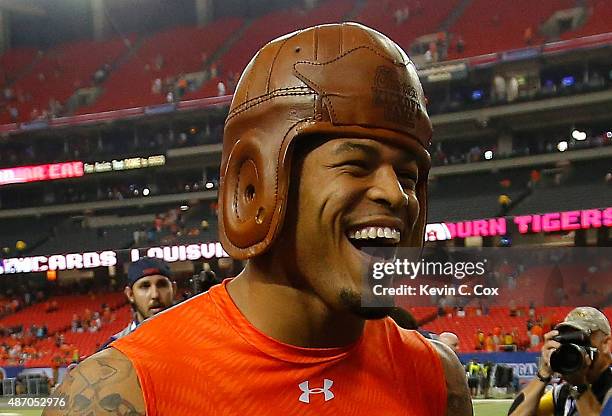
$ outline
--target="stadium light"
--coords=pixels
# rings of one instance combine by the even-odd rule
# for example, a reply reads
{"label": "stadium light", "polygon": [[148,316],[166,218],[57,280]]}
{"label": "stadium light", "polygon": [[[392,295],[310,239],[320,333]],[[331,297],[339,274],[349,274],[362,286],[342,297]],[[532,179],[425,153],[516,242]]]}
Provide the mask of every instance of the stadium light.
{"label": "stadium light", "polygon": [[189,208],[189,206],[187,205],[181,205],[180,210],[183,211],[187,211]]}
{"label": "stadium light", "polygon": [[143,196],[148,196],[150,194],[150,190],[148,188],[144,188],[143,191]]}
{"label": "stadium light", "polygon": [[612,139],[612,131],[608,131],[607,133],[606,131],[606,138],[611,139]]}
{"label": "stadium light", "polygon": [[581,141],[585,140],[587,136],[586,132],[583,132],[576,129],[575,128],[572,132],[572,136],[575,140],[580,141]]}
{"label": "stadium light", "polygon": [[214,183],[209,181],[210,182],[206,182],[205,187],[206,189],[210,189],[214,188]]}
{"label": "stadium light", "polygon": [[485,150],[484,156],[486,160],[491,160],[493,157],[493,151],[489,150],[487,150],[486,152]]}
{"label": "stadium light", "polygon": [[567,141],[560,141],[557,146],[557,149],[561,152],[567,151],[568,145]]}

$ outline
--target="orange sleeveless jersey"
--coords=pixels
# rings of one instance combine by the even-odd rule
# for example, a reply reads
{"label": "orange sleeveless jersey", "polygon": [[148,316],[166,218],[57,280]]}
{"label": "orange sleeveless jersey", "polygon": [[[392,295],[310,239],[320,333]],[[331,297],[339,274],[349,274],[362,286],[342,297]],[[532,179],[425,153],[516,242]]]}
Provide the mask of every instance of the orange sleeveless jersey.
{"label": "orange sleeveless jersey", "polygon": [[442,416],[446,414],[446,386],[441,362],[435,350],[418,332],[402,330],[389,318],[367,322],[361,339],[349,347],[320,349],[300,348],[275,341],[252,326],[235,306],[226,289],[227,280],[209,291],[172,308],[143,323],[135,332],[114,342],[112,346],[126,355],[132,362],[141,384],[148,416],[167,415],[246,415],[253,416],[276,415],[343,415],[381,415]]}

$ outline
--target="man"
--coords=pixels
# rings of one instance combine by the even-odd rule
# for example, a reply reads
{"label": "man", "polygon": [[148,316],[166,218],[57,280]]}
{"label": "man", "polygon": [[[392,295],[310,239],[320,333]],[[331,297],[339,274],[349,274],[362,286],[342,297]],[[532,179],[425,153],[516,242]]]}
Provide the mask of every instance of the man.
{"label": "man", "polygon": [[439,335],[439,340],[446,345],[457,354],[459,347],[459,339],[457,335],[451,332],[444,332]]}
{"label": "man", "polygon": [[100,349],[106,349],[110,343],[129,334],[137,328],[145,319],[149,318],[167,308],[172,306],[176,292],[176,283],[172,281],[172,273],[167,263],[162,260],[155,258],[144,257],[132,263],[131,263],[128,269],[128,283],[125,288],[124,292],[132,308],[133,315],[133,319],[126,328],[111,337]]}
{"label": "man", "polygon": [[[539,370],[535,379],[529,383],[519,395],[511,407],[509,415],[516,416],[537,414],[542,415],[582,416],[609,415],[603,409],[602,405],[612,392],[612,379],[611,330],[609,322],[603,313],[593,307],[578,307],[570,312],[562,323],[557,326],[554,330],[544,335],[545,342],[542,348],[542,354]],[[596,350],[593,361],[588,354],[583,357],[583,365],[581,369],[571,374],[560,374],[564,382],[557,385],[549,392],[545,394],[545,388],[551,380],[554,372],[551,366],[551,354],[562,345],[553,338],[562,333],[566,333],[579,331],[589,336],[590,346]]]}
{"label": "man", "polygon": [[478,394],[478,389],[480,385],[480,381],[482,374],[482,366],[478,363],[478,359],[471,359],[468,363],[466,367],[466,371],[468,374],[468,386],[470,390],[471,397],[475,398]]}
{"label": "man", "polygon": [[463,369],[454,354],[444,344],[427,341],[415,331],[402,330],[386,316],[390,309],[364,307],[361,281],[370,257],[359,248],[376,244],[387,247],[422,246],[426,221],[426,188],[430,159],[427,151],[432,131],[416,69],[398,45],[379,33],[359,24],[346,23],[313,27],[281,37],[263,47],[242,73],[225,125],[219,197],[220,239],[232,258],[249,260],[241,274],[144,323],[137,331],[81,364],[60,390],[74,413],[103,411],[155,415],[299,414],[304,415],[472,415]]}

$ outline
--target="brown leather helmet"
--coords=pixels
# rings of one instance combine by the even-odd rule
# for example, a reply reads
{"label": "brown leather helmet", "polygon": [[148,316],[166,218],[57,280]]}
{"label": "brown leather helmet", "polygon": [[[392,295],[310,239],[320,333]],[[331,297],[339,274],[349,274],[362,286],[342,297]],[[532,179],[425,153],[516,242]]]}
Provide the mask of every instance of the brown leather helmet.
{"label": "brown leather helmet", "polygon": [[427,177],[431,159],[427,151],[433,131],[425,106],[424,94],[414,65],[399,46],[381,33],[356,23],[342,23],[317,26],[285,35],[265,45],[248,64],[238,83],[225,124],[219,196],[219,214],[220,236],[223,247],[233,258],[244,259],[254,257],[266,251],[281,230],[287,203],[292,154],[295,141],[318,137],[371,138],[404,148],[416,155],[419,171],[417,189],[420,211],[415,228],[403,238],[402,245],[422,247],[426,222]]}

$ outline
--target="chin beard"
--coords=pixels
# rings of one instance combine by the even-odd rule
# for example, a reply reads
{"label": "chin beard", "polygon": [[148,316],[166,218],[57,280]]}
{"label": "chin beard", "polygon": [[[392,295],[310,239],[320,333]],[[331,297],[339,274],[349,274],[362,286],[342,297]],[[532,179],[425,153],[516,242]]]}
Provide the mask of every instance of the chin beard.
{"label": "chin beard", "polygon": [[363,304],[375,304],[372,298],[368,303],[367,299],[362,301],[362,295],[354,290],[348,289],[343,289],[340,294],[340,298],[341,304],[345,306],[349,311],[360,318],[368,320],[381,319],[389,315],[394,308],[393,299],[391,298],[388,299],[390,303],[388,306],[363,306]]}

